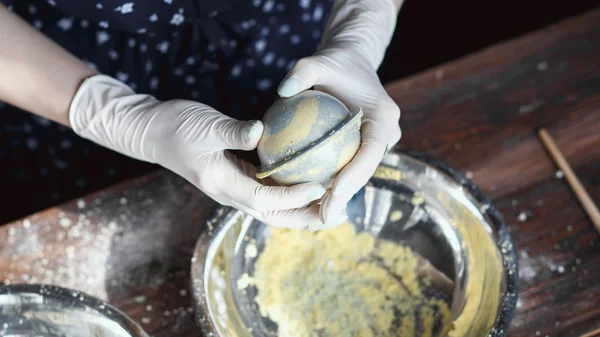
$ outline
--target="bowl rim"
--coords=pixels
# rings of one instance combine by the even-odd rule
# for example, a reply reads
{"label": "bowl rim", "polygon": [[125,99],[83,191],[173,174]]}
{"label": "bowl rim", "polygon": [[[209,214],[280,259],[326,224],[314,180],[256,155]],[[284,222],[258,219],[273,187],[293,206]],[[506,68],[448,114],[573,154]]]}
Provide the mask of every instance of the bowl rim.
{"label": "bowl rim", "polygon": [[341,135],[343,131],[344,131],[356,123],[360,124],[360,121],[363,115],[363,110],[359,107],[357,111],[352,114],[339,124],[332,130],[305,148],[297,152],[293,155],[274,165],[259,168],[256,173],[256,177],[259,179],[264,179],[275,173],[285,167],[301,160],[307,156],[318,150]]}
{"label": "bowl rim", "polygon": [[[469,179],[460,171],[435,156],[419,150],[396,146],[391,149],[388,153],[398,154],[427,164],[445,174],[453,181],[461,186],[481,205],[487,206],[479,211],[486,215],[494,231],[493,237],[502,259],[506,287],[502,297],[496,320],[486,337],[506,337],[515,312],[519,292],[518,265],[515,248],[508,228],[500,211],[495,207],[490,199],[482,192],[480,188]],[[218,205],[207,221],[208,230],[203,231],[198,240],[194,252],[190,275],[192,284],[196,321],[207,336],[219,336],[218,331],[212,320],[204,292],[204,277],[208,249],[212,242],[229,229],[235,216],[241,212],[234,208]],[[373,177],[368,181],[376,184],[385,180]],[[195,265],[201,277],[195,278]],[[387,167],[393,167],[382,163],[380,166]],[[219,223],[224,225],[215,227]],[[201,263],[195,264],[200,259]]]}
{"label": "bowl rim", "polygon": [[81,291],[67,288],[50,284],[37,283],[35,284],[27,284],[19,283],[7,285],[0,283],[0,296],[21,293],[32,293],[42,295],[44,291],[49,295],[65,301],[72,302],[75,298],[78,304],[82,304],[87,307],[95,310],[105,317],[113,322],[118,324],[134,337],[151,337],[138,323],[119,309],[111,304],[105,301]]}

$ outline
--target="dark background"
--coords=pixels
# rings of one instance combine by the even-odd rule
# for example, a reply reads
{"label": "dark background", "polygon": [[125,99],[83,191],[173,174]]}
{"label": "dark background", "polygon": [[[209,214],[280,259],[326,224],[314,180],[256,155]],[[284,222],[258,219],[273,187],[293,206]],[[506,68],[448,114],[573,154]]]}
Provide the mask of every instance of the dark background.
{"label": "dark background", "polygon": [[519,36],[533,30],[600,6],[600,0],[574,0],[570,1],[542,0],[509,0],[497,1],[475,0],[450,1],[418,0],[406,0],[400,13],[394,38],[379,72],[383,82],[388,82],[452,60],[504,40]]}
{"label": "dark background", "polygon": [[[526,1],[509,0],[493,2],[482,0],[444,1],[420,0],[407,0],[400,13],[394,37],[379,72],[382,82],[386,83],[416,73],[482,49],[504,40],[510,39],[569,17],[600,6],[600,0],[585,0],[563,1],[534,0]],[[37,211],[90,193],[97,190],[157,169],[156,165],[151,165],[120,156],[122,168],[118,173],[103,177],[91,182],[84,187],[62,186],[61,181],[73,181],[76,177],[60,177],[56,184],[61,193],[57,200],[50,202],[40,200],[34,195],[29,196],[30,202],[20,202],[15,206],[0,208],[0,224],[20,218]],[[3,191],[5,198],[10,196],[10,191]]]}

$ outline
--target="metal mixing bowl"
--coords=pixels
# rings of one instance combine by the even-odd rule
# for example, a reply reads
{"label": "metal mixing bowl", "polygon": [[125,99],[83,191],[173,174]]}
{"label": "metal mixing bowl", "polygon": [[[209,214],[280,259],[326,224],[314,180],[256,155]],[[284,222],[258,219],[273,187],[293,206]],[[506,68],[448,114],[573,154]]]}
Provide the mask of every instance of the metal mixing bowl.
{"label": "metal mixing bowl", "polygon": [[[374,177],[350,202],[347,208],[349,219],[359,231],[365,231],[379,239],[386,239],[404,244],[430,262],[429,277],[443,275],[452,281],[450,287],[442,282],[433,284],[431,290],[445,295],[455,328],[447,335],[461,337],[506,336],[517,301],[517,267],[514,247],[501,216],[481,192],[459,172],[442,162],[420,152],[394,150],[387,155]],[[207,336],[277,336],[277,325],[261,315],[254,299],[257,290],[251,286],[241,291],[236,287],[236,281],[244,272],[252,275],[256,258],[246,257],[244,251],[250,239],[254,239],[260,256],[269,233],[268,227],[239,211],[229,208],[219,208],[208,223],[209,230],[202,235],[197,243],[192,263],[192,279],[197,321]],[[398,220],[390,216],[396,211],[401,211],[405,216]],[[433,336],[440,336],[440,327],[435,327]],[[421,200],[415,204],[415,195]],[[413,336],[421,336],[416,330]]]}
{"label": "metal mixing bowl", "polygon": [[78,291],[50,285],[37,285],[20,284],[16,285],[0,285],[0,336],[29,337],[94,337],[98,336],[109,337],[148,337],[141,327],[119,310],[107,303]]}

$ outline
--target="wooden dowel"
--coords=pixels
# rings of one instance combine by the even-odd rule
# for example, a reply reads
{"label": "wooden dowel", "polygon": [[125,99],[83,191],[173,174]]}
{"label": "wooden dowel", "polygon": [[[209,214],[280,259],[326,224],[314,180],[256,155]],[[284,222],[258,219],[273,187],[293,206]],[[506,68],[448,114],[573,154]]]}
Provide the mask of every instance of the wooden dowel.
{"label": "wooden dowel", "polygon": [[600,329],[595,329],[597,330],[592,331],[580,336],[581,337],[595,337],[600,336]]}
{"label": "wooden dowel", "polygon": [[598,231],[600,232],[600,212],[587,192],[556,145],[549,133],[544,129],[540,129],[538,133],[540,138],[556,164],[564,173],[566,179],[570,187],[573,191],[587,214]]}

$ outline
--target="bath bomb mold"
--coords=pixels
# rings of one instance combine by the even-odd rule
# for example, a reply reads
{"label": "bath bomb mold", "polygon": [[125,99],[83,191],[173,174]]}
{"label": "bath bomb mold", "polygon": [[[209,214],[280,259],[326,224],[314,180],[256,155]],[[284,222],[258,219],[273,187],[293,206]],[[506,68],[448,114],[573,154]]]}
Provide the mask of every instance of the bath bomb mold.
{"label": "bath bomb mold", "polygon": [[267,110],[262,120],[264,127],[264,131],[257,147],[261,167],[256,175],[260,179],[270,177],[276,182],[282,185],[292,185],[305,182],[320,182],[325,188],[329,187],[336,175],[347,165],[357,152],[360,146],[360,129],[362,114],[362,109],[352,112],[338,99],[326,93],[314,90],[306,90],[292,97],[279,99]]}

